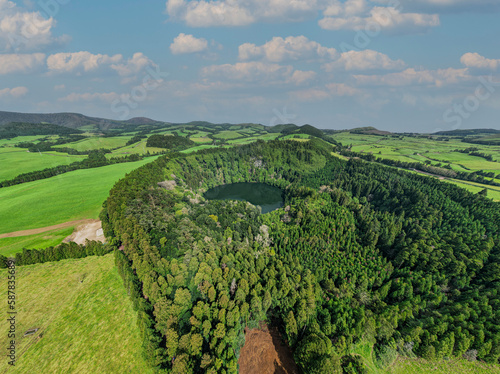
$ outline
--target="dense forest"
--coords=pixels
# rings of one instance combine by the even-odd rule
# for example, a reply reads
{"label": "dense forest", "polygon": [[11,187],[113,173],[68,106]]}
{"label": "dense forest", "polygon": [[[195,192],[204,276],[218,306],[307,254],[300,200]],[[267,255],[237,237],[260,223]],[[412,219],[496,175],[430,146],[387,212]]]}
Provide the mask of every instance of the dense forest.
{"label": "dense forest", "polygon": [[46,135],[55,135],[53,134],[61,135],[79,134],[83,133],[80,130],[52,124],[36,123],[28,123],[12,122],[4,125],[0,125],[0,139],[6,139],[13,138],[19,136]]}
{"label": "dense forest", "polygon": [[164,135],[160,135],[156,134],[150,136],[147,141],[147,147],[160,148],[165,148],[170,149],[181,150],[189,147],[194,145],[195,143],[191,140],[187,138],[175,135],[174,136]]}
{"label": "dense forest", "polygon": [[[229,149],[206,150],[190,155],[172,153],[134,171],[115,185],[101,215],[105,232],[115,250],[116,263],[137,312],[145,357],[159,371],[177,373],[236,373],[239,352],[244,342],[244,327],[256,327],[263,319],[277,326],[292,349],[297,363],[305,373],[362,373],[365,369],[361,358],[350,354],[350,346],[361,341],[373,342],[379,362],[389,362],[395,354],[414,354],[429,359],[464,357],[498,363],[500,352],[500,205],[484,197],[431,178],[356,159],[345,161],[332,155],[332,146],[318,139],[307,142],[282,141],[260,142]],[[267,183],[284,189],[285,206],[263,216],[257,208],[246,202],[204,200],[202,193],[213,186],[244,181]]]}

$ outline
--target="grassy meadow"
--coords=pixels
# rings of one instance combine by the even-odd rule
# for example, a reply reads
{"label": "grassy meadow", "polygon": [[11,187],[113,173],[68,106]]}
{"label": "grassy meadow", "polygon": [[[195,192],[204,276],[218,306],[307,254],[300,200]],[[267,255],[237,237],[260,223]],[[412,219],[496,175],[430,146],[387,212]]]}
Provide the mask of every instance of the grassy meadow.
{"label": "grassy meadow", "polygon": [[0,189],[0,234],[55,225],[60,223],[84,219],[97,219],[102,205],[114,183],[131,171],[154,160],[155,156],[146,159],[136,162],[118,164],[92,169],[77,170],[50,178],[17,185]]}
{"label": "grassy meadow", "polygon": [[[136,316],[114,264],[114,255],[110,254],[103,257],[91,257],[18,267],[16,281],[16,321],[17,361],[15,367],[9,367],[6,356],[0,360],[0,372],[15,373],[50,374],[90,373],[153,373],[141,356],[141,342],[136,322]],[[0,345],[7,348],[7,323],[3,323],[0,329]],[[35,328],[40,328],[34,335],[23,337],[25,331]],[[6,280],[6,270],[0,270],[1,278]],[[2,298],[6,300],[6,287],[2,288]]]}
{"label": "grassy meadow", "polygon": [[27,149],[13,148],[0,148],[0,165],[3,165],[0,169],[0,181],[11,179],[22,173],[26,173],[62,165],[68,165],[74,162],[83,160],[87,156],[75,155],[71,155],[54,152],[29,153]]}
{"label": "grassy meadow", "polygon": [[49,231],[39,234],[7,238],[0,238],[0,254],[7,257],[15,255],[15,253],[22,252],[23,248],[30,249],[43,249],[60,244],[64,239],[73,233],[75,227],[67,228]]}
{"label": "grassy meadow", "polygon": [[373,342],[365,340],[353,346],[350,353],[361,356],[366,367],[368,374],[425,374],[429,373],[438,374],[500,374],[500,366],[485,363],[480,361],[470,362],[465,359],[455,357],[448,359],[429,361],[416,357],[412,358],[396,355],[392,362],[387,362],[384,366],[376,358],[373,349]]}
{"label": "grassy meadow", "polygon": [[[500,175],[500,145],[483,145],[466,143],[456,139],[451,139],[447,141],[437,140],[441,137],[428,138],[400,137],[382,136],[359,134],[352,134],[348,132],[342,132],[330,136],[335,140],[345,145],[351,145],[354,152],[371,153],[377,157],[406,162],[414,162],[429,163],[436,166],[449,164],[452,169],[458,172],[467,172],[471,173],[476,171],[493,172],[495,176],[494,181],[500,184],[500,179],[495,177]],[[446,180],[470,191],[476,193],[485,188],[488,188],[488,197],[500,202],[500,187],[491,186],[472,182],[466,182],[455,180]],[[483,158],[455,151],[472,147],[477,148],[480,153],[491,155],[495,162],[488,161]]]}
{"label": "grassy meadow", "polygon": [[130,140],[132,136],[121,136],[119,137],[91,137],[76,142],[55,146],[55,148],[71,148],[77,151],[87,151],[95,149],[112,149],[122,147]]}

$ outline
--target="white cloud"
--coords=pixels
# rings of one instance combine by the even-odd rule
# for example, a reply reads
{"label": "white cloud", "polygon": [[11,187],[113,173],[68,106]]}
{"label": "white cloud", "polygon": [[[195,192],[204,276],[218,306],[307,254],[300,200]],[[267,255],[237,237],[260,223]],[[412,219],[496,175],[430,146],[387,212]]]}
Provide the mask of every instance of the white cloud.
{"label": "white cloud", "polygon": [[66,96],[59,99],[59,101],[70,102],[86,102],[97,101],[111,103],[116,100],[120,98],[120,94],[113,92],[107,93],[72,93]]}
{"label": "white cloud", "polygon": [[54,86],[54,90],[57,91],[64,91],[66,90],[66,86],[63,84],[59,85]]}
{"label": "white cloud", "polygon": [[0,0],[0,49],[7,51],[37,51],[45,49],[49,47],[67,42],[70,38],[67,36],[56,37],[52,35],[52,31],[57,22],[52,18],[46,18],[39,12],[27,12],[17,6],[14,2],[7,0]]}
{"label": "white cloud", "polygon": [[290,79],[290,81],[296,84],[296,85],[300,85],[309,81],[313,80],[316,76],[316,72],[312,71],[305,71],[297,70],[295,71],[294,71]]}
{"label": "white cloud", "polygon": [[324,64],[322,66],[326,71],[330,72],[336,69],[343,69],[348,71],[357,70],[397,70],[402,69],[407,65],[401,60],[393,60],[383,53],[371,50],[365,50],[361,51],[350,51],[342,53],[339,59],[332,62]]}
{"label": "white cloud", "polygon": [[468,69],[456,69],[452,68],[433,70],[417,70],[413,68],[409,68],[404,71],[382,75],[353,75],[359,85],[393,86],[401,86],[420,85],[440,87],[446,85],[455,84],[472,79],[468,73]]}
{"label": "white cloud", "polygon": [[322,89],[315,88],[311,88],[309,89],[299,90],[291,92],[290,95],[293,99],[300,101],[309,102],[321,101],[329,98],[330,94],[326,91]]}
{"label": "white cloud", "polygon": [[308,18],[313,18],[320,7],[320,1],[312,0],[219,0],[212,1],[196,0],[191,1],[179,0],[168,0],[166,3],[167,14],[173,19],[184,21],[189,27],[232,26],[244,26],[263,21],[264,22],[274,21],[283,22],[290,22],[301,21]]}
{"label": "white cloud", "polygon": [[116,54],[118,55],[111,56],[99,54],[93,54],[86,51],[81,52],[67,53],[59,53],[50,55],[47,60],[47,64],[49,71],[59,73],[71,73],[75,72],[78,73],[94,71],[105,65],[110,65],[118,63],[122,61],[122,55]]}
{"label": "white cloud", "polygon": [[[148,66],[154,65],[154,63],[146,56],[142,53],[139,52],[134,54],[132,58],[128,59],[125,63],[119,64],[112,64],[111,67],[113,70],[117,71],[120,76],[127,76],[136,75]],[[116,55],[112,58],[116,58],[121,55]]]}
{"label": "white cloud", "polygon": [[357,94],[360,94],[361,92],[360,90],[349,86],[343,83],[330,83],[326,85],[326,86],[331,94],[335,96],[353,96]]}
{"label": "white cloud", "polygon": [[440,22],[439,15],[433,14],[402,12],[402,7],[387,6],[389,7],[374,6],[370,8],[365,0],[349,0],[344,3],[336,1],[323,12],[324,16],[318,23],[321,28],[328,30],[339,30],[343,29],[350,30],[369,30],[373,33],[377,33],[383,30],[402,33],[417,32],[424,31],[432,27],[439,26]]}
{"label": "white cloud", "polygon": [[477,53],[466,53],[460,59],[461,63],[467,67],[472,68],[482,69],[495,70],[500,66],[500,59],[489,59],[484,57]]}
{"label": "white cloud", "polygon": [[270,41],[261,46],[249,43],[246,43],[239,46],[239,60],[248,60],[258,58],[264,58],[269,61],[274,62],[280,62],[292,60],[314,59],[323,58],[332,59],[337,56],[337,52],[335,48],[327,48],[316,42],[310,40],[304,36],[290,36],[285,38],[279,37],[275,37]]}
{"label": "white cloud", "polygon": [[260,62],[241,62],[234,64],[214,65],[202,68],[201,73],[203,77],[210,79],[235,81],[239,83],[255,83],[260,82],[267,85],[274,84],[287,84],[292,83],[297,85],[302,84],[314,78],[317,73],[310,71],[306,71],[294,70],[292,66]]}
{"label": "white cloud", "polygon": [[200,52],[204,51],[208,49],[208,43],[206,39],[202,38],[197,38],[192,35],[188,34],[180,33],[174,40],[172,44],[170,45],[170,49],[173,54],[184,54]]}
{"label": "white cloud", "polygon": [[336,97],[342,97],[347,96],[349,97],[357,95],[361,95],[364,93],[360,90],[355,88],[348,85],[344,83],[330,83],[321,88],[312,88],[294,91],[290,93],[291,97],[297,100],[302,101],[310,102],[317,101],[321,101],[329,98]]}
{"label": "white cloud", "polygon": [[0,89],[0,98],[18,98],[27,94],[30,91],[25,87],[20,87],[10,88]]}
{"label": "white cloud", "polygon": [[31,72],[42,66],[45,62],[45,54],[41,53],[36,53],[34,54],[0,54],[0,75],[4,74],[21,73],[26,73]]}

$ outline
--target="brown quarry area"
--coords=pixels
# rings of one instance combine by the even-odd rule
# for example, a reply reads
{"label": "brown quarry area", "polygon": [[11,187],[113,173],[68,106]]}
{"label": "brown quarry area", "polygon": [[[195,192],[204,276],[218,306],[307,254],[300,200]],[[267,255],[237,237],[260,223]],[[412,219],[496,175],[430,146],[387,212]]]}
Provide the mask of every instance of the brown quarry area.
{"label": "brown quarry area", "polygon": [[245,343],[241,350],[238,362],[239,366],[239,374],[298,374],[299,370],[293,359],[292,353],[289,347],[281,341],[281,336],[276,328],[261,324],[260,329],[245,329]]}

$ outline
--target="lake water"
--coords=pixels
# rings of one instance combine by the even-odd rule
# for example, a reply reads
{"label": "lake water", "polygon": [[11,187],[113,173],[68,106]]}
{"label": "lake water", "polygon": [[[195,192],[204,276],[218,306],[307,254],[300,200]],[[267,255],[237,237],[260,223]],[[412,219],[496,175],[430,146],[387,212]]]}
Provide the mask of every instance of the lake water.
{"label": "lake water", "polygon": [[205,198],[211,200],[232,200],[247,201],[254,205],[262,207],[262,214],[270,212],[283,206],[283,191],[279,188],[262,183],[235,183],[233,184],[221,185],[208,190],[204,195]]}

